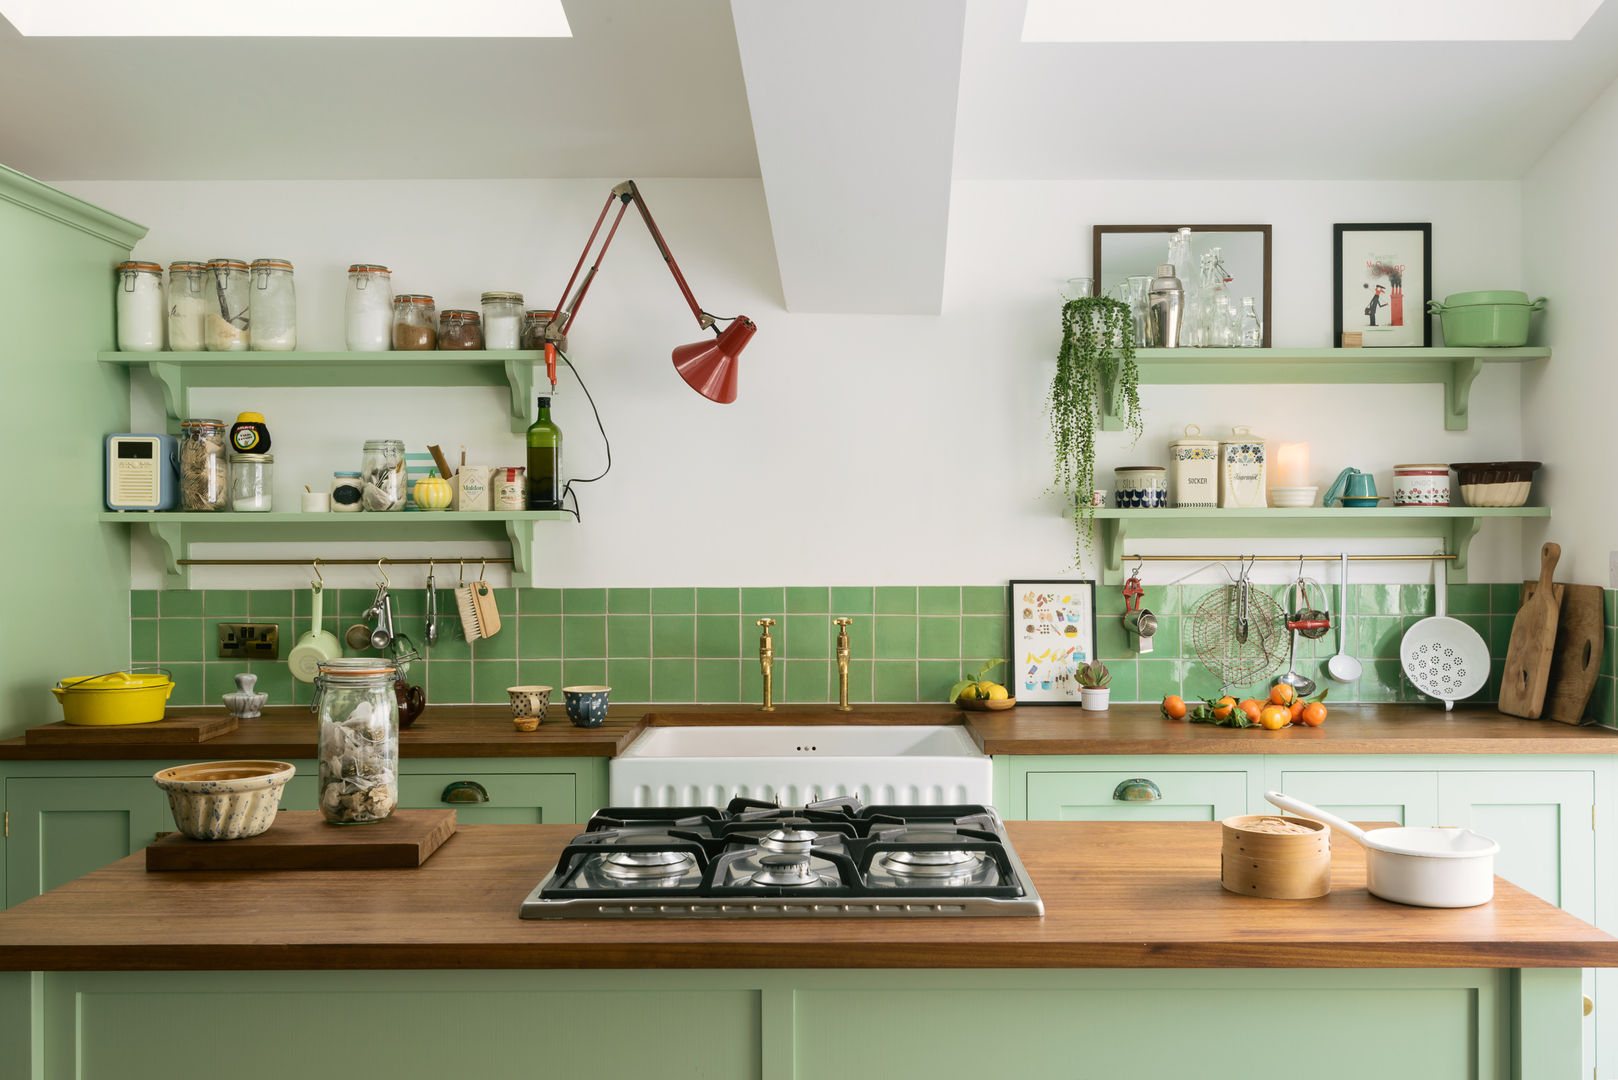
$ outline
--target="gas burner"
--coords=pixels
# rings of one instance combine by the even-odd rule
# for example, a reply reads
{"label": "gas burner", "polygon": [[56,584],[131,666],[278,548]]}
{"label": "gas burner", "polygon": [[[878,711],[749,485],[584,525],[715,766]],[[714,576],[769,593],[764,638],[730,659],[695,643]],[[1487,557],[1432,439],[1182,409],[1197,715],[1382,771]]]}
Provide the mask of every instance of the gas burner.
{"label": "gas burner", "polygon": [[811,851],[814,841],[820,837],[818,833],[790,825],[774,829],[758,841],[758,846],[767,851],[778,854],[798,856],[806,856]]}
{"label": "gas burner", "polygon": [[900,850],[886,853],[881,860],[886,869],[899,876],[917,878],[948,878],[973,873],[985,861],[980,854],[961,850]]}
{"label": "gas burner", "polygon": [[624,881],[640,881],[682,875],[696,865],[696,857],[689,852],[661,850],[633,850],[614,852],[603,858],[601,868],[605,876]]}
{"label": "gas burner", "polygon": [[749,879],[751,884],[774,886],[799,886],[817,883],[821,879],[811,868],[811,861],[806,852],[802,855],[775,853],[759,856],[758,861],[761,868],[753,873]]}

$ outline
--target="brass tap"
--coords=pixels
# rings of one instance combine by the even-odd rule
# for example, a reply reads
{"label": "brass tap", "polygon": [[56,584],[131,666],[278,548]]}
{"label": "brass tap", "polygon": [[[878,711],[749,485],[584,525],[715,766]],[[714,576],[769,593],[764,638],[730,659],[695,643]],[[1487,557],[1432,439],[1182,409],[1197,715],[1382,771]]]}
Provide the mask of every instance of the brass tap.
{"label": "brass tap", "polygon": [[774,656],[773,640],[770,633],[770,627],[776,624],[773,618],[761,618],[756,620],[756,624],[762,628],[759,645],[759,656],[762,678],[762,700],[761,711],[774,711],[772,679]]}
{"label": "brass tap", "polygon": [[847,628],[853,620],[848,617],[837,617],[833,621],[839,628],[836,644],[836,659],[839,675],[839,702],[837,709],[844,712],[851,711],[848,693],[848,685],[850,661],[850,647]]}

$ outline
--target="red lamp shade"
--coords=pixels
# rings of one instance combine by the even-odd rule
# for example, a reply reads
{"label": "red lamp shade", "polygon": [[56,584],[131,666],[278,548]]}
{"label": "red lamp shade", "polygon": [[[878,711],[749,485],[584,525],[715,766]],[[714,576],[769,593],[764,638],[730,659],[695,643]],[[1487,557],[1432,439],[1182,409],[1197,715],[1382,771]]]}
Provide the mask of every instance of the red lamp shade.
{"label": "red lamp shade", "polygon": [[739,355],[757,331],[757,325],[745,316],[739,316],[716,339],[679,346],[672,353],[674,367],[684,380],[701,395],[717,403],[728,404],[736,401],[738,376],[737,369]]}

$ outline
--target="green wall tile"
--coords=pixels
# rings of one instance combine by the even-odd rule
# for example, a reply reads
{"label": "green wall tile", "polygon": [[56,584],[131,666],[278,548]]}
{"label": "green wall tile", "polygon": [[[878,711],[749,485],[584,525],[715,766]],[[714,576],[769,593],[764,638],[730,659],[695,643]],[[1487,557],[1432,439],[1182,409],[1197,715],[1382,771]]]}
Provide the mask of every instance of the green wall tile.
{"label": "green wall tile", "polygon": [[1491,613],[1497,615],[1510,615],[1514,616],[1520,605],[1521,595],[1521,582],[1509,582],[1491,584]]}
{"label": "green wall tile", "polygon": [[470,703],[474,700],[472,685],[472,662],[459,660],[449,661],[436,660],[429,663],[426,691],[429,702],[440,704]]}
{"label": "green wall tile", "polygon": [[562,618],[564,659],[606,657],[606,617],[598,615],[580,615],[564,614]]}
{"label": "green wall tile", "polygon": [[652,614],[694,614],[696,609],[695,588],[657,588],[652,591]]}
{"label": "green wall tile", "polygon": [[961,614],[961,589],[956,586],[924,586],[917,589],[918,613],[922,615],[945,616],[957,616]]}
{"label": "green wall tile", "polygon": [[155,590],[132,590],[130,601],[131,616],[135,618],[155,618],[159,613],[159,592]]}
{"label": "green wall tile", "polygon": [[516,659],[499,659],[495,660],[473,660],[474,701],[483,704],[509,704],[508,688],[518,684],[519,669]]}
{"label": "green wall tile", "polygon": [[1169,694],[1181,694],[1181,675],[1179,661],[1170,659],[1142,659],[1137,662],[1138,681],[1137,694],[1144,701],[1156,701]]}
{"label": "green wall tile", "polygon": [[784,675],[781,700],[792,702],[825,702],[831,700],[831,666],[820,660],[789,659],[783,662]]}
{"label": "green wall tile", "polygon": [[[201,618],[164,618],[159,621],[159,659],[165,663],[178,662],[202,662],[206,656],[205,623]],[[199,674],[198,682],[199,692],[201,683]]]}
{"label": "green wall tile", "polygon": [[696,701],[707,703],[734,703],[740,700],[740,677],[742,662],[735,659],[700,659],[695,662]]}
{"label": "green wall tile", "polygon": [[743,613],[755,612],[762,616],[778,618],[785,613],[786,608],[784,588],[778,587],[761,588],[757,587],[745,587],[740,590],[740,602]]}
{"label": "green wall tile", "polygon": [[1600,673],[1604,675],[1613,675],[1618,672],[1618,628],[1606,627],[1604,631],[1604,642]]}
{"label": "green wall tile", "polygon": [[854,616],[874,614],[874,589],[870,587],[831,587],[829,600],[830,614],[837,616]]}
{"label": "green wall tile", "polygon": [[[337,614],[342,620],[345,628],[350,623],[364,620],[366,612],[375,600],[376,592],[375,588],[346,588],[339,590],[326,589],[323,607],[326,615]],[[341,630],[337,636],[342,637]]]}
{"label": "green wall tile", "polygon": [[236,691],[235,675],[239,673],[251,673],[251,665],[245,660],[222,660],[204,664],[204,703],[210,705],[217,704],[223,706],[222,695]]}
{"label": "green wall tile", "polygon": [[[1181,668],[1181,694],[1188,703],[1193,705],[1200,701],[1208,699],[1217,699],[1223,692],[1223,682],[1201,663],[1193,662],[1184,662]],[[1123,700],[1114,689],[1113,700]],[[1156,700],[1160,700],[1160,694]]]}
{"label": "green wall tile", "polygon": [[1005,662],[994,665],[979,675],[979,669],[984,665],[980,663],[974,666],[969,662],[962,664],[961,678],[972,676],[984,680],[1001,684],[1011,689],[1008,679],[1007,666]]}
{"label": "green wall tile", "polygon": [[473,659],[477,661],[515,659],[518,655],[518,626],[513,626],[514,620],[502,620],[501,630],[492,637],[479,639],[473,643]]}
{"label": "green wall tile", "polygon": [[158,638],[159,634],[159,619],[138,619],[131,623],[131,658],[134,663],[156,662],[160,658]]}
{"label": "green wall tile", "polygon": [[698,614],[737,614],[741,611],[740,600],[740,590],[735,588],[705,588],[696,589],[696,609]]}
{"label": "green wall tile", "polygon": [[575,659],[570,657],[563,659],[561,685],[556,688],[560,691],[564,686],[583,685],[608,685],[606,679],[606,659]]}
{"label": "green wall tile", "polygon": [[[849,703],[867,703],[873,701],[873,662],[869,660],[851,660],[849,667]],[[834,670],[831,698],[836,700],[836,676]]]}
{"label": "green wall tile", "polygon": [[918,618],[918,656],[923,658],[956,659],[961,658],[961,629],[959,616],[942,617],[925,616]]}
{"label": "green wall tile", "polygon": [[293,704],[295,680],[286,664],[278,662],[258,662],[251,665],[251,670],[259,677],[254,689],[268,695],[266,704],[283,706]]}
{"label": "green wall tile", "polygon": [[165,617],[194,617],[203,615],[203,592],[196,590],[163,590],[160,595],[160,614]]}
{"label": "green wall tile", "polygon": [[[518,601],[520,613],[526,615],[558,615],[562,613],[562,590],[554,588],[525,588],[519,590]],[[440,610],[444,610],[441,603]]]}
{"label": "green wall tile", "polygon": [[284,589],[262,589],[249,592],[249,614],[255,619],[271,617],[291,617],[293,613],[293,591]]}
{"label": "green wall tile", "polygon": [[1490,633],[1488,637],[1491,657],[1498,657],[1502,658],[1507,655],[1511,633],[1515,620],[1515,613],[1508,615],[1491,615],[1490,622]]}
{"label": "green wall tile", "polygon": [[1399,645],[1403,632],[1403,619],[1396,617],[1373,616],[1356,619],[1358,640],[1356,647],[1358,658],[1397,658],[1399,654]]}
{"label": "green wall tile", "polygon": [[878,586],[874,590],[874,607],[877,615],[914,615],[917,611],[917,591],[915,587]]}
{"label": "green wall tile", "polygon": [[832,655],[831,634],[831,621],[828,615],[792,614],[785,617],[784,655],[792,658],[824,660]]}
{"label": "green wall tile", "polygon": [[1490,610],[1490,586],[1486,584],[1452,584],[1447,588],[1447,606],[1450,614],[1488,614]]}
{"label": "green wall tile", "polygon": [[625,615],[616,614],[607,616],[607,651],[611,657],[631,657],[648,658],[653,655],[652,646],[652,617],[648,614]]}
{"label": "green wall tile", "polygon": [[612,588],[608,590],[607,601],[609,614],[651,614],[651,588]]}
{"label": "green wall tile", "polygon": [[[1104,660],[1133,658],[1138,655],[1131,646],[1129,636],[1119,615],[1099,615],[1096,628],[1096,655]],[[1160,645],[1154,641],[1154,656],[1172,656],[1177,655],[1172,646]]]}
{"label": "green wall tile", "polygon": [[880,616],[875,617],[875,659],[917,659],[917,619],[912,616]]}
{"label": "green wall tile", "polygon": [[695,661],[690,659],[654,659],[652,663],[652,696],[658,702],[682,703],[695,701]]}
{"label": "green wall tile", "polygon": [[1112,674],[1111,701],[1120,703],[1137,701],[1138,692],[1138,661],[1121,660],[1114,662],[1108,662],[1108,667]]}
{"label": "green wall tile", "polygon": [[[740,700],[745,703],[760,704],[762,700],[762,679],[760,665],[756,659],[742,659],[740,663]],[[780,671],[778,667],[774,674],[774,685],[776,701],[780,701]]]}
{"label": "green wall tile", "polygon": [[[696,656],[708,658],[738,658],[741,654],[741,621],[738,615],[698,615],[695,620],[696,646]],[[700,678],[699,674],[699,696],[700,692]]]}
{"label": "green wall tile", "polygon": [[1603,597],[1604,605],[1604,621],[1607,626],[1618,625],[1618,590],[1606,589]]}
{"label": "green wall tile", "polygon": [[964,586],[961,591],[961,603],[963,615],[1005,615],[1007,611],[1007,591],[1005,586]]}
{"label": "green wall tile", "polygon": [[689,658],[695,656],[695,616],[688,614],[665,614],[652,616],[652,655],[658,657],[674,657]]}
{"label": "green wall tile", "polygon": [[916,660],[896,661],[878,659],[873,662],[873,700],[880,702],[913,702],[917,700],[917,664]]}
{"label": "green wall tile", "polygon": [[1356,612],[1361,615],[1395,615],[1402,614],[1400,585],[1370,585],[1355,586],[1355,595]]}
{"label": "green wall tile", "polygon": [[785,591],[785,610],[790,613],[801,614],[829,614],[830,604],[829,587],[787,587]]}
{"label": "green wall tile", "polygon": [[1360,701],[1369,702],[1387,702],[1403,700],[1403,678],[1399,660],[1377,659],[1364,664],[1362,674],[1356,685]]}
{"label": "green wall tile", "polygon": [[[439,635],[436,643],[427,649],[429,662],[470,660],[472,653],[472,643],[466,639],[458,618],[447,618],[440,621]],[[332,629],[340,638],[343,627]]]}
{"label": "green wall tile", "polygon": [[917,671],[917,700],[924,702],[947,702],[949,698],[948,692],[952,685],[962,677],[961,667],[958,661],[923,659],[918,662]]}
{"label": "green wall tile", "polygon": [[518,655],[522,658],[560,658],[562,654],[562,617],[558,615],[521,615],[518,620]]}
{"label": "green wall tile", "polygon": [[[1153,646],[1153,653],[1148,655],[1164,654],[1183,657],[1193,655],[1194,649],[1188,639],[1190,631],[1188,621],[1184,617],[1175,615],[1164,615],[1159,617],[1159,630],[1152,638]],[[1117,623],[1122,628],[1122,619]]]}
{"label": "green wall tile", "polygon": [[[875,654],[875,620],[872,615],[852,616],[853,622],[847,627],[850,649],[850,658],[856,660],[871,660]],[[835,641],[837,628],[833,624],[830,636]]]}
{"label": "green wall tile", "polygon": [[1002,615],[990,616],[966,616],[961,619],[961,655],[965,660],[981,662],[996,657],[1006,657],[1008,647],[1006,629],[1006,620]]}
{"label": "green wall tile", "polygon": [[561,704],[562,664],[561,659],[530,659],[524,658],[519,660],[518,670],[519,685],[541,685],[553,687],[552,704],[557,711],[549,715],[560,715]]}
{"label": "green wall tile", "polygon": [[175,685],[168,704],[172,706],[199,706],[208,704],[205,694],[205,665],[199,662],[194,663],[175,663],[166,665],[171,675]]}
{"label": "green wall tile", "polygon": [[1433,590],[1431,586],[1422,584],[1405,584],[1400,587],[1401,613],[1422,616],[1431,614],[1433,607]]}
{"label": "green wall tile", "polygon": [[647,658],[630,658],[612,657],[607,661],[607,683],[612,687],[611,702],[644,703],[654,701],[651,690],[651,660]]}
{"label": "green wall tile", "polygon": [[562,610],[564,615],[596,615],[605,614],[607,601],[605,588],[570,588],[562,590]]}

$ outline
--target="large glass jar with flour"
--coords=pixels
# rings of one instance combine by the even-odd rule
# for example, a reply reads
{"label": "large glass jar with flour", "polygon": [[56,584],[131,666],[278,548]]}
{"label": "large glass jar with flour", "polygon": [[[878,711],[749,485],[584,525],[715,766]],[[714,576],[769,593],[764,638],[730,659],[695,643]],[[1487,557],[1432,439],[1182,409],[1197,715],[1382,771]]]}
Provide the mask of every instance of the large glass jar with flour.
{"label": "large glass jar with flour", "polygon": [[140,261],[127,261],[117,264],[118,284],[116,302],[117,343],[120,351],[160,351],[164,348],[165,304],[161,265]]}
{"label": "large glass jar with flour", "polygon": [[396,665],[384,659],[338,658],[319,664],[315,682],[316,696],[311,708],[319,715],[318,752],[319,806],[326,820],[334,824],[358,824],[386,820],[398,804],[399,723],[397,699],[393,685],[397,676]]}
{"label": "large glass jar with flour", "polygon": [[203,351],[207,312],[207,301],[205,263],[183,260],[170,263],[167,291],[167,324],[169,347],[171,351]]}
{"label": "large glass jar with flour", "polygon": [[346,345],[349,351],[386,351],[392,349],[393,315],[391,284],[391,272],[388,267],[378,264],[352,264],[348,269],[348,284],[345,302]]}
{"label": "large glass jar with flour", "polygon": [[247,351],[250,339],[250,299],[251,285],[248,265],[245,261],[227,258],[216,258],[208,261],[205,266],[207,315],[205,322],[205,347],[207,351]]}
{"label": "large glass jar with flour", "polygon": [[251,349],[255,351],[292,351],[296,349],[296,298],[292,263],[282,259],[256,259],[251,266],[251,292],[250,297]]}

